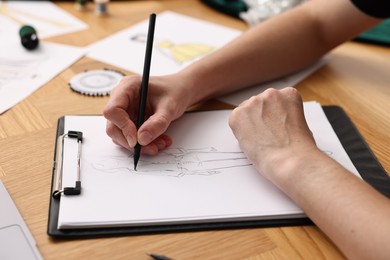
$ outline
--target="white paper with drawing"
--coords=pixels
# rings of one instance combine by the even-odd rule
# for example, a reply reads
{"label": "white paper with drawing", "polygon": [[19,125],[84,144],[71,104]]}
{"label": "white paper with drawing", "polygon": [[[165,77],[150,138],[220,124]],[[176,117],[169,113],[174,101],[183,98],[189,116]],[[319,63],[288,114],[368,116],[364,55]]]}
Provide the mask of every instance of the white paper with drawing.
{"label": "white paper with drawing", "polygon": [[0,1],[0,23],[1,27],[0,34],[0,39],[19,38],[19,30],[22,26],[27,24],[33,26],[37,32],[39,38],[42,39],[81,30],[87,29],[88,25],[83,22],[59,7],[55,4],[49,1]]}
{"label": "white paper with drawing", "polygon": [[[131,153],[114,145],[105,133],[105,119],[100,116],[66,116],[65,121],[65,132],[72,130],[82,131],[84,135],[82,146],[81,174],[82,192],[80,196],[70,196],[62,195],[60,206],[58,228],[62,229],[71,228],[187,223],[251,219],[283,218],[304,216],[302,210],[272,184],[261,176],[243,155],[227,123],[230,110],[189,113],[174,123],[168,131],[174,140],[172,147],[154,157],[141,156],[137,171],[133,170],[133,161]],[[311,104],[308,111],[312,127],[316,132],[315,137],[325,151],[351,170],[355,169],[332,130],[320,107]],[[65,137],[64,168],[63,186],[74,186],[76,166],[77,141]]]}
{"label": "white paper with drawing", "polygon": [[[168,11],[157,15],[153,54],[151,69],[151,75],[165,75],[179,71],[195,61],[200,59],[226,44],[241,34],[241,31]],[[93,44],[88,47],[88,57],[110,64],[142,75],[146,41],[145,41],[148,25],[148,21],[146,20],[127,29],[121,31]],[[224,96],[218,99],[224,102],[236,105],[240,104],[244,100],[263,91],[267,88],[271,87],[279,89],[290,86],[294,86],[318,69],[324,64],[325,60],[321,60],[307,68],[285,77]]]}
{"label": "white paper with drawing", "polygon": [[[217,49],[241,34],[241,31],[197,19],[187,16],[168,11],[157,15],[154,39],[154,45],[152,62],[150,75],[162,75],[176,72]],[[88,57],[140,74],[142,73],[146,41],[146,35],[148,28],[148,21],[146,20],[127,29],[121,31],[91,45],[88,52]]]}
{"label": "white paper with drawing", "polygon": [[84,55],[85,51],[81,48],[58,44],[41,42],[38,48],[33,51],[28,51],[21,46],[20,42],[9,39],[2,43],[4,48],[0,48],[0,114],[18,103],[31,94]]}

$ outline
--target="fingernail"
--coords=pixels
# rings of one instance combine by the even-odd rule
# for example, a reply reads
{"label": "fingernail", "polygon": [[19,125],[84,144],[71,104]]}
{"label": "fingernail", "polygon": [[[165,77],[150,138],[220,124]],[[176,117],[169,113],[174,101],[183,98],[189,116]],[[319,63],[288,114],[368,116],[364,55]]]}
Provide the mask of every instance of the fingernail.
{"label": "fingernail", "polygon": [[138,140],[141,145],[145,145],[149,144],[152,140],[152,137],[150,133],[146,131],[145,131],[141,133],[140,132]]}
{"label": "fingernail", "polygon": [[136,142],[136,139],[131,137],[132,136],[127,136],[127,139],[126,137],[128,145],[132,148],[134,148],[136,144],[137,140]]}

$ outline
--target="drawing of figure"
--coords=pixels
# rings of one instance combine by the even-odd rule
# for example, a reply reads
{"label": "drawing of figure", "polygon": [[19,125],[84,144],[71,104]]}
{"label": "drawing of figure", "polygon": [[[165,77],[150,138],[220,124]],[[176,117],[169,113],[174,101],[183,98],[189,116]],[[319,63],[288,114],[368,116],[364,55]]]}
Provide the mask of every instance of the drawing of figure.
{"label": "drawing of figure", "polygon": [[[163,40],[159,41],[157,40],[155,45],[158,49],[160,51],[165,55],[180,65],[186,62],[189,62],[197,59],[213,51],[215,48],[209,45],[200,43],[186,43],[176,44],[168,40]],[[131,36],[131,40],[140,42],[145,43],[146,41],[146,36],[143,34],[139,34],[132,37]]]}
{"label": "drawing of figure", "polygon": [[142,156],[138,164],[137,171],[134,171],[133,155],[118,157],[106,158],[92,163],[92,167],[97,170],[108,173],[126,172],[130,172],[134,174],[142,174],[177,177],[182,177],[188,175],[202,175],[206,176],[221,173],[225,169],[240,167],[250,166],[251,164],[242,152],[220,152],[211,147],[211,148],[190,149],[180,148],[170,148],[163,151],[157,156],[150,157]]}

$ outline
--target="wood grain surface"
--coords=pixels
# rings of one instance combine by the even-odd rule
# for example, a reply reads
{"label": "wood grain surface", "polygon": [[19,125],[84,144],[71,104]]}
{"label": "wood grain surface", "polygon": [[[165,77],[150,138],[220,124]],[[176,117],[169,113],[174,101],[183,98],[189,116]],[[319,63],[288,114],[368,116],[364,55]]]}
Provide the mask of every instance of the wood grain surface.
{"label": "wood grain surface", "polygon": [[[40,251],[45,259],[149,259],[148,252],[167,255],[176,260],[183,259],[344,259],[343,255],[316,226],[261,228],[179,233],[76,240],[54,240],[46,235],[56,126],[58,118],[66,114],[100,114],[108,99],[107,97],[87,97],[74,92],[67,86],[71,77],[84,70],[107,68],[118,69],[128,74],[132,73],[83,57],[30,96],[0,116],[0,177],[10,194],[36,240]],[[328,63],[297,86],[305,101],[315,100],[324,105],[339,105],[345,110],[388,173],[390,169],[390,48],[348,41],[330,53]],[[164,1],[121,1],[111,2],[108,7],[109,15],[101,17],[95,15],[93,3],[89,3],[87,10],[81,12],[76,10],[73,2],[56,2],[57,5],[89,24],[90,29],[47,39],[49,41],[83,47],[146,19],[151,12],[158,13],[169,10],[242,30],[248,29],[245,23],[237,19],[222,14],[195,0],[168,0]],[[216,101],[209,101],[192,109],[212,109],[230,106]]]}

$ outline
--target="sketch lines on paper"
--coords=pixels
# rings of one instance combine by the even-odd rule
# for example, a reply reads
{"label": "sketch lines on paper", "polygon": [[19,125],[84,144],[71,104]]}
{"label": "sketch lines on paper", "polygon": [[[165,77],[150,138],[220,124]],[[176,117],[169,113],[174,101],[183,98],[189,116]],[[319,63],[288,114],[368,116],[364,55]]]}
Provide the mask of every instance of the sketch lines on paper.
{"label": "sketch lines on paper", "polygon": [[321,150],[321,151],[330,157],[333,157],[333,152],[329,150]]}
{"label": "sketch lines on paper", "polygon": [[2,15],[13,21],[19,25],[30,24],[32,19],[33,20],[39,23],[43,23],[47,26],[53,26],[61,28],[72,26],[70,24],[65,22],[59,21],[56,17],[50,18],[46,17],[47,14],[43,14],[31,12],[36,9],[32,8],[31,7],[30,12],[27,12],[20,9],[15,6],[10,6],[6,1],[2,3],[0,1],[0,15]]}
{"label": "sketch lines on paper", "polygon": [[197,175],[208,176],[222,173],[227,169],[243,167],[252,165],[247,159],[245,155],[241,152],[222,152],[212,147],[207,148],[192,149],[180,148],[171,148],[164,150],[157,156],[149,156],[151,157],[141,156],[136,172],[134,169],[133,156],[131,155],[125,156],[107,157],[91,163],[91,166],[98,171],[106,173],[125,173],[153,175],[176,177],[182,177],[190,175]]}
{"label": "sketch lines on paper", "polygon": [[36,79],[39,75],[37,69],[41,63],[45,61],[48,57],[42,56],[44,57],[24,57],[13,54],[13,56],[7,57],[0,57],[0,90],[5,84],[13,81],[22,80],[31,80]]}
{"label": "sketch lines on paper", "polygon": [[[169,40],[156,40],[155,47],[162,53],[167,57],[173,61],[181,65],[186,62],[190,62],[195,60],[203,56],[212,52],[216,48],[207,44],[197,43],[175,43]],[[142,34],[138,34],[129,38],[133,41],[144,43],[146,42],[146,35]]]}

